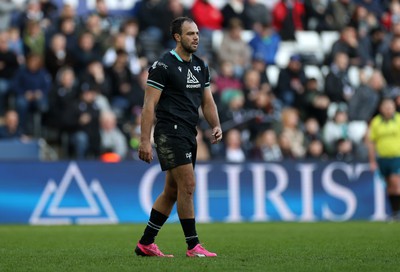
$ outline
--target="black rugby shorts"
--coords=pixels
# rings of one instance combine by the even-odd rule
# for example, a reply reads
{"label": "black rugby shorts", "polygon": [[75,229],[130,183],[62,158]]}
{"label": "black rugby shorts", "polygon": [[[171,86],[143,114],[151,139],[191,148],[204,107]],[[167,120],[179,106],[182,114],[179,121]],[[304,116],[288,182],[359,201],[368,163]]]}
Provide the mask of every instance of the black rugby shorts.
{"label": "black rugby shorts", "polygon": [[176,167],[182,165],[192,163],[194,168],[196,162],[197,146],[196,138],[196,134],[195,134],[186,128],[180,125],[174,124],[165,124],[157,123],[154,133],[154,138],[155,146],[157,154],[162,171],[165,171]]}

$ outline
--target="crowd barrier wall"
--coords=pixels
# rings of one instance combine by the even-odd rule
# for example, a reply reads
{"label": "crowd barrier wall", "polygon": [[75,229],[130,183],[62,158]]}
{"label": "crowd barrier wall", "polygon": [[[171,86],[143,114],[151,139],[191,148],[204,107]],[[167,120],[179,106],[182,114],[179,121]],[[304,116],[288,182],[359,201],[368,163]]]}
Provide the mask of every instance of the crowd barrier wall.
{"label": "crowd barrier wall", "polygon": [[[380,221],[387,217],[388,207],[385,195],[385,187],[379,176],[370,172],[366,163],[322,162],[285,161],[278,163],[248,162],[241,164],[232,164],[221,162],[198,163],[195,170],[197,182],[195,196],[196,220],[200,222],[290,221],[342,221],[357,220]],[[86,224],[127,222],[132,223],[146,222],[154,200],[163,189],[165,173],[161,171],[158,163],[148,164],[137,162],[106,163],[88,161],[70,162],[0,162],[0,224]],[[175,208],[168,222],[179,221]]]}

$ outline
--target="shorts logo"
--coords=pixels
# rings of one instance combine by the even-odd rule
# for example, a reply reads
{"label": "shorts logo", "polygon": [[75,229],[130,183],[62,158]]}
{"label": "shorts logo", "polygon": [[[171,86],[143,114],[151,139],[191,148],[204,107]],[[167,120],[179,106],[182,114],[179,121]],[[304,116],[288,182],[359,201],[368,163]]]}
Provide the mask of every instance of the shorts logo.
{"label": "shorts logo", "polygon": [[186,158],[191,159],[192,157],[192,153],[190,152],[188,153],[186,153]]}

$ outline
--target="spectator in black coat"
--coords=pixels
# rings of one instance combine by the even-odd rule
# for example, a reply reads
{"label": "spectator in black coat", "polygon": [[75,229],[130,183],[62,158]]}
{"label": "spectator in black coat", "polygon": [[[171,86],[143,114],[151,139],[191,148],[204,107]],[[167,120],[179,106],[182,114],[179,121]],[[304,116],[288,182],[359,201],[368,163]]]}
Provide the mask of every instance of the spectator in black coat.
{"label": "spectator in black coat", "polygon": [[304,88],[306,81],[306,76],[302,66],[301,59],[299,55],[292,55],[290,59],[288,66],[280,71],[276,88],[276,95],[282,102],[284,106],[296,106],[297,101],[304,92]]}
{"label": "spectator in black coat", "polygon": [[334,62],[332,64],[329,72],[325,80],[325,93],[329,98],[331,102],[346,102],[350,99],[354,92],[354,89],[350,82],[348,75],[349,59],[348,55],[342,52],[338,52],[335,56]]}
{"label": "spectator in black coat", "polygon": [[100,111],[95,102],[97,93],[96,86],[86,82],[80,86],[80,97],[65,114],[68,122],[68,126],[73,129],[69,135],[70,143],[73,153],[77,159],[96,158],[100,155],[101,142],[99,121]]}
{"label": "spectator in black coat", "polygon": [[0,35],[0,116],[4,113],[7,107],[8,103],[8,96],[9,94],[11,81],[13,77],[19,66],[16,54],[10,50],[8,43],[8,32],[1,32]]}

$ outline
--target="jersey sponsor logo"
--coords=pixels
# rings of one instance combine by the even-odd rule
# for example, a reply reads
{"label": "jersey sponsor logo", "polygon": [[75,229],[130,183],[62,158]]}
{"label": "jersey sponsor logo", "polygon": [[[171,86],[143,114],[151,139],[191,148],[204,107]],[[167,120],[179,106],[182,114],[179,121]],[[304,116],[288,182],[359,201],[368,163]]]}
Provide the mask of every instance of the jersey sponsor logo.
{"label": "jersey sponsor logo", "polygon": [[[89,185],[83,176],[78,166],[75,162],[71,162],[68,167],[58,186],[54,180],[49,179],[37,204],[29,220],[30,224],[37,225],[49,225],[70,224],[74,222],[78,224],[91,224],[118,223],[118,219],[110,202],[101,185],[99,180],[95,179]],[[77,205],[76,199],[81,199],[86,203],[81,203]]]}
{"label": "jersey sponsor logo", "polygon": [[201,85],[198,80],[192,73],[189,69],[188,71],[187,78],[187,83],[186,88],[200,88]]}
{"label": "jersey sponsor logo", "polygon": [[165,69],[168,69],[168,65],[167,65],[164,63],[159,61],[155,61],[152,66],[152,69],[154,69],[158,66],[159,66]]}

